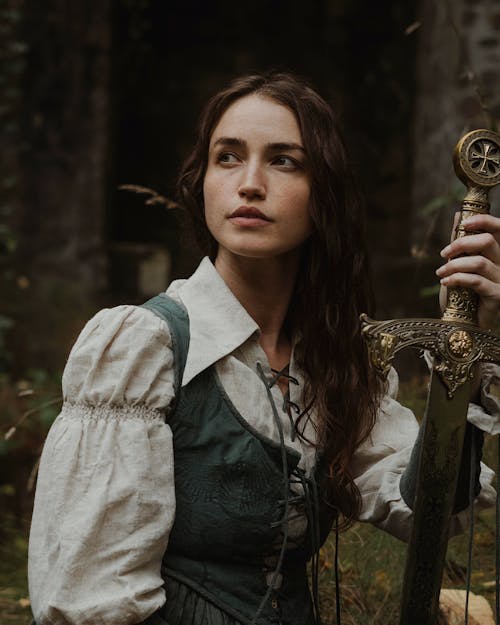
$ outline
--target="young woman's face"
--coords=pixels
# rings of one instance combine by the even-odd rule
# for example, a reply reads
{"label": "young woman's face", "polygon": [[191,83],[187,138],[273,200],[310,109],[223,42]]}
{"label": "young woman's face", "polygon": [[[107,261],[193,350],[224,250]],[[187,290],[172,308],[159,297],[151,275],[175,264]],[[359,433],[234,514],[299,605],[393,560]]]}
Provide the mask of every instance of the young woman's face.
{"label": "young woman's face", "polygon": [[303,142],[296,118],[290,109],[269,98],[253,94],[237,100],[224,113],[212,134],[209,147],[208,164],[204,182],[205,219],[210,232],[219,244],[219,253],[223,250],[233,254],[256,258],[268,258],[299,250],[313,230],[309,210],[311,188]]}

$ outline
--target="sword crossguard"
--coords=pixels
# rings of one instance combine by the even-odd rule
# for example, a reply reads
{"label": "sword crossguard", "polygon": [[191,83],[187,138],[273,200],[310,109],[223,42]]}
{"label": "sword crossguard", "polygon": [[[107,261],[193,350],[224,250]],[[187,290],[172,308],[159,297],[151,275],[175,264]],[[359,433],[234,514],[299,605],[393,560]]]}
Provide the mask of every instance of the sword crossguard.
{"label": "sword crossguard", "polygon": [[372,365],[381,375],[386,376],[397,352],[407,347],[430,351],[434,357],[434,368],[445,384],[450,398],[454,396],[455,390],[473,376],[473,365],[477,362],[500,362],[500,337],[489,331],[484,331],[471,324],[459,324],[443,320],[422,318],[398,320],[375,321],[363,314],[361,318],[363,335],[367,341]]}
{"label": "sword crossguard", "polygon": [[[396,352],[408,346],[429,350],[435,357],[434,368],[445,384],[450,398],[463,383],[473,375],[472,366],[477,361],[500,362],[500,338],[491,332],[479,330],[477,319],[478,297],[473,290],[461,287],[449,287],[447,291],[447,304],[441,319],[417,319],[393,320],[377,322],[361,314],[362,331],[367,341],[372,364],[382,375],[387,375]],[[489,190],[500,182],[500,136],[488,130],[476,130],[468,133],[459,140],[454,152],[454,168],[458,178],[466,185],[467,190],[461,206],[460,218],[455,231],[455,239],[473,234],[465,229],[463,221],[474,214],[488,214],[490,209],[488,197]]]}

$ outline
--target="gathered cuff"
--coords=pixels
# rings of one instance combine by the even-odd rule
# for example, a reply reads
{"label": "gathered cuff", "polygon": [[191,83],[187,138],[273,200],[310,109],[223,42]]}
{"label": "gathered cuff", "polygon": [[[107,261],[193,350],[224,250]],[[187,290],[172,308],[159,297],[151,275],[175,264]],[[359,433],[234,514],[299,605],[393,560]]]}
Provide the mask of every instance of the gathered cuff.
{"label": "gathered cuff", "polygon": [[165,421],[165,411],[158,409],[152,408],[143,404],[133,405],[122,405],[104,404],[93,405],[84,403],[65,401],[63,405],[59,416],[59,420],[70,419],[74,419],[82,421],[93,421],[114,420],[118,421],[135,419],[148,422]]}

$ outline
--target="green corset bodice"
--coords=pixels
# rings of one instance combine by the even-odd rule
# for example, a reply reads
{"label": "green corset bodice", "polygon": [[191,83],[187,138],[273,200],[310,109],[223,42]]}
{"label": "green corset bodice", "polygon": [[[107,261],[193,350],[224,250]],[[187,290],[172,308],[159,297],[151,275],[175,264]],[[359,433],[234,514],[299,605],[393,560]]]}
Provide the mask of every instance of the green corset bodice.
{"label": "green corset bodice", "polygon": [[[310,594],[305,564],[324,541],[331,527],[335,512],[330,507],[318,504],[316,484],[321,482],[321,462],[317,467],[315,475],[310,480],[298,466],[299,453],[259,434],[238,413],[220,384],[214,366],[207,369],[182,388],[180,384],[189,346],[189,322],[186,312],[166,295],[160,295],[144,304],[168,322],[172,337],[175,357],[176,403],[167,420],[173,432],[175,465],[176,514],[162,568],[167,597],[166,605],[147,623],[166,623],[170,625],[209,625],[258,624],[307,625],[319,622]],[[301,544],[285,544],[291,502],[308,516],[308,530]],[[305,494],[300,496],[289,488],[292,481],[301,481]],[[279,560],[279,572],[275,574],[265,563]]]}

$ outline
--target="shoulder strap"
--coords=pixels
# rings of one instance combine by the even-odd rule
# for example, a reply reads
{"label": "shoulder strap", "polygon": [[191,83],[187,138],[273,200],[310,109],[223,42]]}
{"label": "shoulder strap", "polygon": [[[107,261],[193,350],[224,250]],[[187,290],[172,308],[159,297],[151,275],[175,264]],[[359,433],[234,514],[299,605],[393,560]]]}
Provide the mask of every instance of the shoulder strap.
{"label": "shoulder strap", "polygon": [[178,398],[181,386],[182,378],[187,358],[190,337],[189,330],[189,318],[186,310],[179,304],[166,294],[162,293],[144,303],[142,307],[149,309],[168,324],[171,334],[174,357],[174,368],[175,390],[176,398]]}

